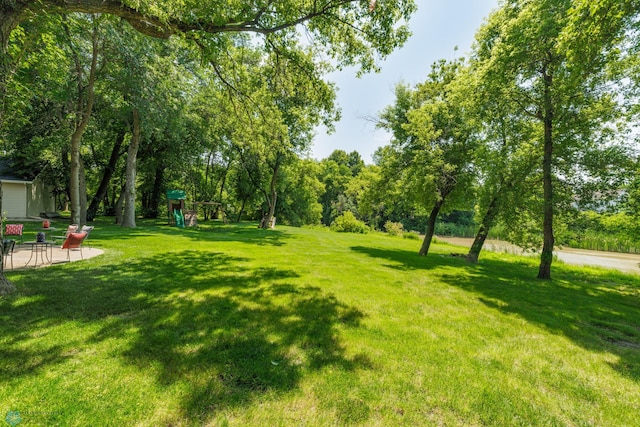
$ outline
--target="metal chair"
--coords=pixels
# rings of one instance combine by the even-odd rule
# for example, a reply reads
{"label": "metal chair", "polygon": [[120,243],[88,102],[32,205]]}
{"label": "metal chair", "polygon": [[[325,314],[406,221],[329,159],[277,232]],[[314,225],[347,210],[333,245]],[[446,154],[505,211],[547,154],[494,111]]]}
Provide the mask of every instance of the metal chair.
{"label": "metal chair", "polygon": [[58,239],[63,240],[67,238],[71,233],[77,232],[78,226],[77,224],[72,224],[67,227],[67,229],[64,235],[59,235],[53,236],[53,240],[55,241],[60,240]]}
{"label": "metal chair", "polygon": [[[77,232],[86,233],[87,235],[85,238],[85,242],[87,241],[91,232],[93,231],[94,227],[95,226],[91,226],[85,225],[81,227],[81,229]],[[84,244],[88,247],[89,247],[89,244],[88,243]]]}
{"label": "metal chair", "polygon": [[6,268],[7,257],[11,257],[11,268],[13,271],[13,254],[16,242],[15,240],[11,239],[4,239],[3,242],[2,247],[3,267]]}
{"label": "metal chair", "polygon": [[24,225],[22,224],[6,224],[5,229],[5,231],[4,235],[7,236],[19,236],[20,243],[24,242],[23,241],[23,235]]}
{"label": "metal chair", "polygon": [[61,248],[63,249],[67,249],[67,260],[70,261],[70,250],[80,250],[81,255],[81,259],[83,259],[82,248],[82,244],[86,238],[88,234],[81,232],[79,233],[70,233],[65,240]]}

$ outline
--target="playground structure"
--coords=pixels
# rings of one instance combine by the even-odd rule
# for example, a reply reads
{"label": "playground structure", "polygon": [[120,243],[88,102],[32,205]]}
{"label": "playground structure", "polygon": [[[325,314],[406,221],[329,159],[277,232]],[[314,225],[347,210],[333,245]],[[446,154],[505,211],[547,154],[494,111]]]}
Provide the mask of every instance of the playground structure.
{"label": "playground structure", "polygon": [[176,226],[181,228],[185,228],[185,217],[184,210],[185,206],[186,192],[182,190],[169,190],[166,192],[168,208],[167,212],[168,214],[169,225]]}
{"label": "playground structure", "polygon": [[185,210],[186,191],[180,190],[169,190],[166,192],[167,200],[167,210],[169,225],[176,226],[181,228],[197,226],[197,215],[198,207],[207,208],[217,208],[221,216],[222,220],[226,223],[226,216],[222,208],[222,204],[217,202],[194,202],[192,210]]}

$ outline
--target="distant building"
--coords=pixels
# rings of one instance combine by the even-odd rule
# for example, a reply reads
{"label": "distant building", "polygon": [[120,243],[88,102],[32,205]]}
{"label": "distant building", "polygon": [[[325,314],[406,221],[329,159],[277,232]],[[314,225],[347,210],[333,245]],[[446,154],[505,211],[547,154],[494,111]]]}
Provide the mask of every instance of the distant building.
{"label": "distant building", "polygon": [[39,176],[41,171],[36,171],[30,176],[25,176],[15,171],[9,158],[0,158],[0,181],[2,184],[2,213],[9,219],[22,219],[32,217],[40,217],[41,212],[48,212],[55,211],[55,200],[50,191]]}

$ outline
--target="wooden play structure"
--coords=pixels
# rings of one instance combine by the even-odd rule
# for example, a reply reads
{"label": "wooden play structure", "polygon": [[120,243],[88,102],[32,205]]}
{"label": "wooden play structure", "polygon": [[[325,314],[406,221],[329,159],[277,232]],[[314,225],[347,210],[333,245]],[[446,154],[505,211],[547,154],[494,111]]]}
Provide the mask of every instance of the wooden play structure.
{"label": "wooden play structure", "polygon": [[168,190],[166,193],[168,210],[167,210],[169,225],[176,226],[183,228],[185,227],[184,208],[185,206],[186,192],[182,190]]}
{"label": "wooden play structure", "polygon": [[226,217],[221,203],[208,201],[198,202],[193,202],[191,210],[185,210],[186,191],[180,190],[169,190],[166,192],[167,200],[167,210],[169,225],[181,227],[180,228],[197,226],[197,217],[198,207],[209,208],[216,208],[220,214],[223,221],[226,223]]}

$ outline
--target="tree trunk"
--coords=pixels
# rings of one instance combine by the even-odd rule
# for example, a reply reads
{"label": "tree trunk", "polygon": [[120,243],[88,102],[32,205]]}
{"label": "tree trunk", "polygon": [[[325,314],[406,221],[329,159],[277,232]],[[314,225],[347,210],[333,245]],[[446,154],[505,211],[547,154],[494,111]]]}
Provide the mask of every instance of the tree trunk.
{"label": "tree trunk", "polygon": [[430,214],[427,225],[425,235],[419,254],[422,256],[426,256],[428,253],[432,238],[434,234],[436,221],[440,210],[445,199],[441,199],[436,202]]}
{"label": "tree trunk", "polygon": [[122,131],[118,136],[113,147],[109,161],[104,170],[102,178],[98,188],[87,210],[87,220],[92,221],[96,216],[100,203],[102,203],[108,190],[109,183],[115,171],[124,139],[127,132]]}
{"label": "tree trunk", "polygon": [[498,206],[498,196],[495,196],[492,200],[483,218],[476,236],[467,256],[467,260],[471,263],[477,263],[481,250],[490,230],[499,211]]}
{"label": "tree trunk", "polygon": [[275,223],[274,218],[277,199],[277,191],[276,187],[277,183],[277,176],[279,171],[280,161],[280,156],[278,155],[273,168],[273,173],[270,184],[270,193],[267,198],[268,208],[268,212],[264,216],[261,223],[261,227],[264,229],[271,228],[275,228]]}
{"label": "tree trunk", "polygon": [[114,206],[115,224],[120,225],[123,223],[123,216],[124,192],[124,187],[123,187]]}
{"label": "tree trunk", "polygon": [[[16,291],[16,286],[5,277],[3,268],[4,262],[2,262],[4,256],[2,250],[3,245],[0,245],[0,296],[8,295]],[[0,215],[0,241],[4,241],[4,222],[3,215]],[[2,205],[2,185],[0,180],[0,212]]]}
{"label": "tree trunk", "polygon": [[[8,5],[0,9],[0,129],[2,126],[4,118],[7,87],[11,65],[11,59],[7,53],[9,41],[11,33],[19,23],[21,18],[22,6],[15,5],[11,6]],[[8,295],[16,291],[16,286],[5,277],[3,266],[3,257],[1,249],[0,252],[0,296]],[[4,228],[2,200],[2,185],[0,182],[0,242],[4,237]]]}
{"label": "tree trunk", "polygon": [[80,158],[79,192],[80,196],[80,219],[79,226],[84,226],[87,222],[87,191],[85,175],[84,161]]}
{"label": "tree trunk", "polygon": [[552,76],[545,72],[544,77],[545,89],[544,94],[545,108],[543,120],[544,126],[544,151],[542,168],[543,174],[543,245],[538,275],[537,279],[551,280],[551,267],[553,259],[554,240],[553,225],[553,216],[554,212],[553,199],[552,167],[553,153],[553,137],[552,133],[553,117],[551,98]]}
{"label": "tree trunk", "polygon": [[[97,24],[94,27],[92,37],[92,56],[87,85],[86,89],[82,89],[82,67],[79,56],[76,57],[76,65],[78,84],[78,100],[76,113],[78,117],[71,139],[70,189],[71,213],[71,222],[78,224],[82,223],[81,206],[80,176],[81,170],[80,148],[82,138],[91,117],[94,100],[94,86],[96,77],[98,54],[98,29]],[[82,93],[86,90],[86,103]]]}
{"label": "tree trunk", "polygon": [[71,161],[70,162],[70,191],[71,223],[78,224],[80,220],[80,144],[82,132],[77,126],[72,135],[71,141],[70,152]]}
{"label": "tree trunk", "polygon": [[7,89],[8,81],[10,77],[12,68],[11,63],[11,58],[8,53],[8,45],[12,31],[17,27],[22,18],[22,13],[25,6],[18,4],[10,5],[0,8],[0,129],[3,123],[5,110]]}
{"label": "tree trunk", "polygon": [[129,147],[126,166],[126,177],[125,186],[123,191],[124,195],[124,214],[121,225],[123,227],[132,228],[136,228],[135,214],[136,188],[136,168],[137,156],[140,140],[140,119],[138,110],[134,107],[133,112],[133,125],[131,141]]}
{"label": "tree trunk", "polygon": [[551,266],[553,259],[554,240],[553,225],[553,198],[552,175],[552,166],[551,168],[553,146],[551,141],[551,127],[545,123],[545,135],[543,167],[543,245],[538,275],[538,279],[551,280]]}
{"label": "tree trunk", "polygon": [[241,207],[238,213],[236,222],[239,223],[241,220],[242,215],[243,215],[247,200],[247,198],[243,198]]}

